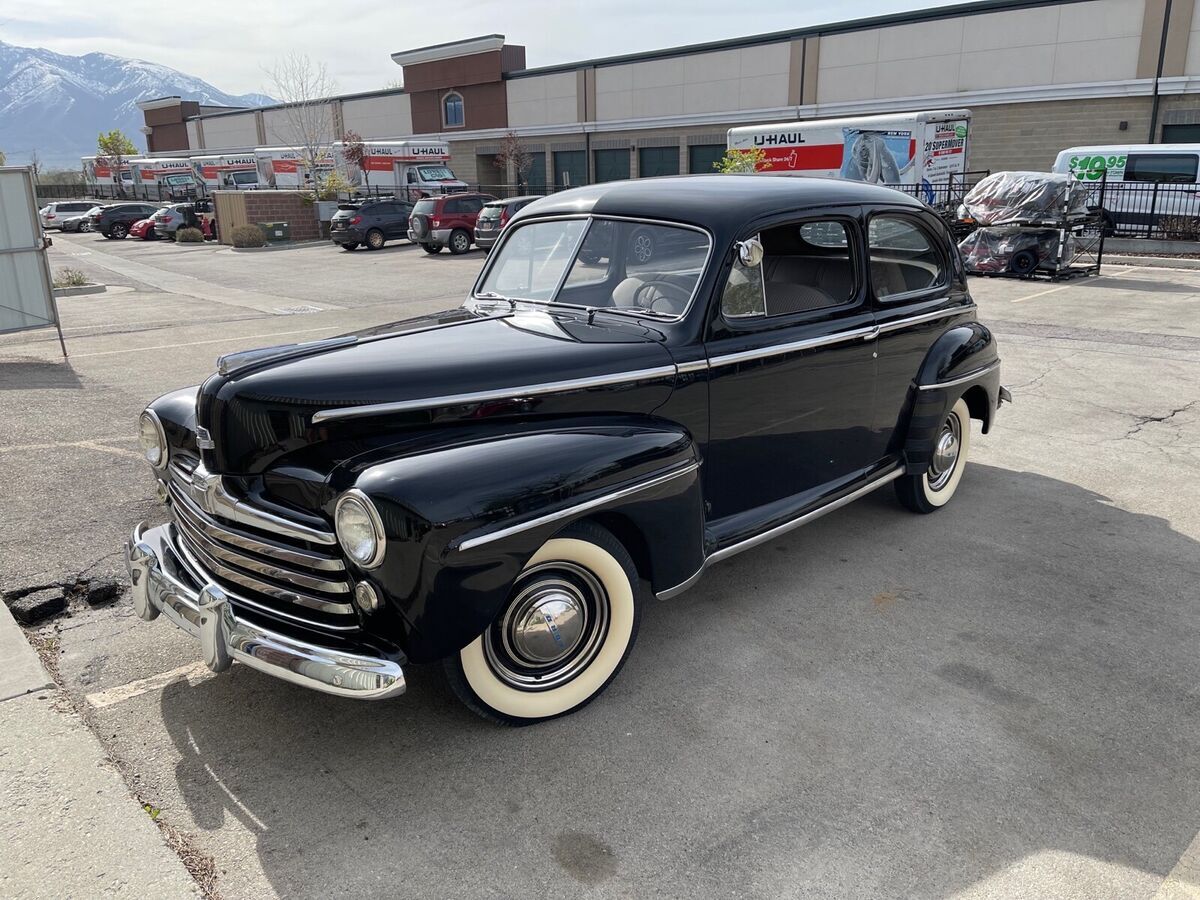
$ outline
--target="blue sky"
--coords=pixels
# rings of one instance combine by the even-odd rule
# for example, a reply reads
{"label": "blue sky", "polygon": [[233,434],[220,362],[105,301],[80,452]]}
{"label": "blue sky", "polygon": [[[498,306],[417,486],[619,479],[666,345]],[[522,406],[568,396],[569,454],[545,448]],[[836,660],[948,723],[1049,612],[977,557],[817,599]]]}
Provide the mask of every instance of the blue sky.
{"label": "blue sky", "polygon": [[224,91],[239,93],[268,89],[264,71],[278,55],[294,50],[326,63],[341,92],[380,89],[401,75],[389,57],[390,52],[483,34],[503,33],[510,43],[525,44],[530,67],[715,40],[949,4],[935,0],[814,0],[740,3],[727,0],[460,0],[445,2],[394,0],[363,4],[325,0],[257,0],[253,3],[216,0],[194,4],[155,0],[122,0],[112,3],[77,0],[0,0],[0,41],[76,55],[96,51],[151,60],[202,78]]}

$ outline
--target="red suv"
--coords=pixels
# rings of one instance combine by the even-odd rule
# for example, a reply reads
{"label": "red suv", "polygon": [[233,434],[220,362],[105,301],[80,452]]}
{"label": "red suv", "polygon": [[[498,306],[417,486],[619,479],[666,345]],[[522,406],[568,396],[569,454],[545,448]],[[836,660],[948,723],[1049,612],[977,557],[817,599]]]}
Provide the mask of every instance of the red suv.
{"label": "red suv", "polygon": [[457,193],[423,198],[416,202],[409,219],[408,239],[420,244],[425,251],[432,254],[439,253],[443,246],[448,246],[452,254],[462,254],[469,250],[474,240],[474,229],[481,210],[486,203],[496,200],[494,196],[478,193]]}

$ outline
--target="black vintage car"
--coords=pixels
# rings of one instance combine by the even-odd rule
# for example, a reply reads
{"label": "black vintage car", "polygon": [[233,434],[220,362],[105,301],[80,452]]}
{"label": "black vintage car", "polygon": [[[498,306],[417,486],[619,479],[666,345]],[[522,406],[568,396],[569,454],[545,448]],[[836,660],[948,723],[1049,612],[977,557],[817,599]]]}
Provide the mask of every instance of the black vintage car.
{"label": "black vintage car", "polygon": [[[596,696],[616,676],[632,646],[647,597],[672,598],[696,583],[707,566],[770,540],[889,483],[907,508],[927,514],[949,502],[963,476],[974,418],[987,433],[1004,392],[993,336],[978,318],[946,225],[921,204],[889,189],[846,181],[787,177],[711,175],[610,183],[566,191],[538,201],[513,218],[462,308],[333,339],[227,355],[205,383],[157,398],[140,418],[141,442],[171,513],[167,525],[136,528],[127,550],[136,611],[147,620],[161,613],[198,638],[207,664],[219,672],[236,660],[289,681],[348,697],[380,698],[403,692],[406,664],[442,660],[453,688],[471,709],[495,720],[523,724],[572,712]],[[647,232],[665,252],[643,262],[636,239]]]}

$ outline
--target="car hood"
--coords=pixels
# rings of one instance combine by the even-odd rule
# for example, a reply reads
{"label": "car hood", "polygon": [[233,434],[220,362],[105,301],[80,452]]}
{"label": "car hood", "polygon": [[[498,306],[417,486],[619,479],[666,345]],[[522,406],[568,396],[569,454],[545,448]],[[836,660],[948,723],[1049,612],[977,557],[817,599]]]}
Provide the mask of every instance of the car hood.
{"label": "car hood", "polygon": [[235,354],[221,359],[218,372],[202,385],[197,398],[197,425],[207,429],[213,444],[210,469],[250,476],[289,459],[326,470],[398,436],[503,418],[576,415],[581,412],[648,413],[665,401],[673,386],[676,370],[659,333],[634,321],[608,316],[589,325],[584,317],[528,312],[490,315],[458,309],[306,344]]}

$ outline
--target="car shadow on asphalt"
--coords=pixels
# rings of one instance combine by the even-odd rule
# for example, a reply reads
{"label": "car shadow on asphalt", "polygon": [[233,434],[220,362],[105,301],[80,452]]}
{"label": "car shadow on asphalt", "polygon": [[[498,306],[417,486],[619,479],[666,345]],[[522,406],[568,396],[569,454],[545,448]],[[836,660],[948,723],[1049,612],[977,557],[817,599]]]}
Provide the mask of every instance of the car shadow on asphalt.
{"label": "car shadow on asphalt", "polygon": [[669,602],[648,602],[631,660],[604,697],[573,716],[529,728],[498,729],[458,706],[434,666],[411,668],[408,694],[393,702],[361,703],[304,691],[243,667],[193,686],[177,681],[161,694],[161,715],[178,757],[175,777],[189,809],[171,820],[184,830],[243,829],[256,841],[257,864],[281,896],[334,896],[389,886],[400,896],[569,896],[595,888],[609,896],[774,896],[812,893],[851,896],[946,896],[987,882],[1001,893],[1053,894],[1047,883],[1018,881],[1069,858],[1073,892],[1096,896],[1119,890],[1105,878],[1162,879],[1200,828],[1199,613],[1194,602],[1200,545],[1159,518],[1122,511],[1104,497],[1063,480],[975,464],[970,467],[951,506],[932,516],[913,516],[884,491],[712,569],[694,590]]}

